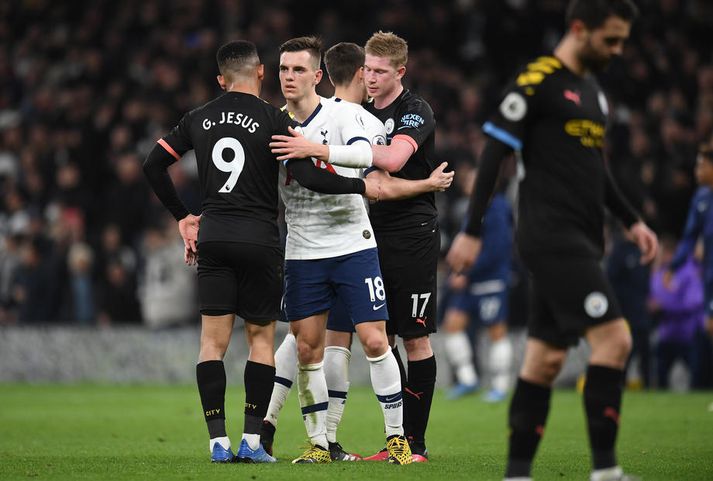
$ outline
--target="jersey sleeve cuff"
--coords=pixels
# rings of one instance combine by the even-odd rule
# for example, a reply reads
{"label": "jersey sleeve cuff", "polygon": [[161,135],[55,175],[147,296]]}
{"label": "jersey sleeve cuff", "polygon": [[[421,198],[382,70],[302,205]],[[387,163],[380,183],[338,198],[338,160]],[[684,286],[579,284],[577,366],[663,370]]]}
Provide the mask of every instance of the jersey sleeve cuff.
{"label": "jersey sleeve cuff", "polygon": [[413,148],[414,150],[414,154],[418,149],[418,144],[413,138],[408,135],[404,134],[400,134],[393,137],[392,142],[395,140],[405,141],[410,144]]}
{"label": "jersey sleeve cuff", "polygon": [[522,150],[522,141],[513,135],[509,132],[497,126],[491,122],[486,122],[483,126],[483,132],[505,144],[517,151]]}

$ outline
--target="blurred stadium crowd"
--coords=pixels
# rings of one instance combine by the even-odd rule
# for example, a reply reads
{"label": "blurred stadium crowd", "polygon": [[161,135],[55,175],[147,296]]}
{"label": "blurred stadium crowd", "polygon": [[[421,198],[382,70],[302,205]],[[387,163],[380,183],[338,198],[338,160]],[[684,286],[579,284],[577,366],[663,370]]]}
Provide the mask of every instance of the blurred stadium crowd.
{"label": "blurred stadium crowd", "polygon": [[[61,322],[86,324],[144,323],[153,328],[197,321],[193,272],[181,264],[182,248],[174,222],[152,195],[141,171],[141,162],[155,141],[179,120],[182,114],[219,94],[214,53],[223,42],[243,37],[256,43],[267,68],[262,97],[276,105],[283,104],[277,75],[278,45],[296,35],[319,34],[327,47],[342,40],[363,43],[376,29],[391,30],[409,40],[410,54],[406,84],[429,101],[437,117],[437,150],[457,171],[456,184],[440,198],[444,253],[465,212],[469,177],[485,139],[480,126],[497,105],[500,90],[517,68],[534,56],[550,52],[562,33],[566,0],[456,0],[445,2],[390,0],[348,2],[327,8],[319,1],[142,0],[53,2],[48,0],[14,0],[0,5],[0,324]],[[698,144],[713,134],[713,2],[702,0],[638,0],[642,13],[623,55],[600,80],[610,100],[612,115],[608,146],[611,165],[625,193],[660,235],[671,239],[681,235],[694,185],[693,170]],[[199,212],[199,196],[192,159],[185,159],[170,172],[184,200],[194,213]],[[648,330],[648,272],[643,273],[642,289],[631,289],[622,295],[631,297]],[[318,89],[324,96],[332,93],[326,79]],[[613,245],[626,244],[612,229]],[[611,256],[612,273],[623,261]],[[635,284],[625,280],[622,293]]]}

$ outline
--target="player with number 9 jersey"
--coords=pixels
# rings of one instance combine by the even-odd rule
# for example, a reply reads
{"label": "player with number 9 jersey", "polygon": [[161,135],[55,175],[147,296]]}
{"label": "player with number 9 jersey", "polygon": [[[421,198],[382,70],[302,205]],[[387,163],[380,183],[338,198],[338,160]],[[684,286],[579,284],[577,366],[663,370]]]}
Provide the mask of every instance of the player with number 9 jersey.
{"label": "player with number 9 jersey", "polygon": [[195,149],[202,199],[202,214],[199,243],[207,241],[234,241],[279,246],[280,242],[277,223],[278,211],[278,197],[277,188],[279,164],[267,146],[272,134],[286,133],[288,127],[297,125],[288,115],[253,95],[240,92],[227,92],[216,99],[186,114],[172,131],[158,142],[169,152],[178,158],[188,150]]}

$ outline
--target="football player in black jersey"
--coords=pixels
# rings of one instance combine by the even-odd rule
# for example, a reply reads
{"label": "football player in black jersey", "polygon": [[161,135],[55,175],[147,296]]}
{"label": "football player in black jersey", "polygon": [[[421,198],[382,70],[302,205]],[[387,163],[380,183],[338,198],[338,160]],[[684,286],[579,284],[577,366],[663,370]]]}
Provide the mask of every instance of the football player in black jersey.
{"label": "football player in black jersey", "polygon": [[[161,201],[177,220],[186,248],[186,260],[198,262],[198,282],[202,327],[197,382],[210,437],[211,460],[215,462],[231,462],[233,455],[225,427],[225,401],[226,375],[222,359],[228,347],[236,314],[245,319],[245,328],[250,349],[245,371],[245,416],[243,436],[236,460],[248,462],[276,462],[261,448],[259,434],[271,395],[275,373],[273,352],[275,321],[281,310],[283,253],[278,232],[278,163],[268,146],[272,134],[287,134],[288,127],[297,125],[287,114],[258,98],[264,71],[254,44],[237,40],[218,49],[219,84],[227,93],[186,114],[172,131],[158,142],[145,161],[144,170],[152,187]],[[293,178],[305,187],[325,193],[361,193],[376,199],[379,187],[372,182],[333,175],[315,167],[310,159],[291,159],[287,165]],[[167,171],[170,165],[191,149],[195,150],[202,196],[202,215],[191,215],[178,197]]]}
{"label": "football player in black jersey", "polygon": [[[404,427],[415,461],[426,462],[428,455],[425,443],[425,436],[436,379],[436,362],[428,335],[436,331],[436,279],[440,240],[434,192],[428,192],[408,199],[373,204],[369,212],[378,245],[390,317],[387,327],[392,348],[401,368],[404,397]],[[374,165],[384,166],[380,156],[386,154],[390,164],[385,167],[393,176],[411,180],[427,178],[439,163],[435,160],[435,121],[432,109],[424,99],[403,87],[402,79],[406,71],[408,48],[405,40],[390,32],[378,31],[366,42],[364,75],[368,94],[373,100],[365,108],[386,124],[387,146],[374,146]],[[404,368],[394,340],[397,334],[402,338],[407,355],[408,369]],[[371,458],[380,459],[384,453],[378,453]],[[381,174],[377,170],[369,176]]]}
{"label": "football player in black jersey", "polygon": [[572,0],[567,11],[568,30],[551,56],[541,57],[528,64],[506,90],[498,112],[482,127],[490,137],[481,156],[480,172],[472,197],[470,216],[465,231],[455,238],[446,260],[457,273],[469,268],[479,253],[482,218],[494,188],[501,160],[514,149],[521,152],[526,174],[520,186],[518,249],[532,277],[533,299],[525,356],[509,411],[510,438],[506,479],[530,479],[532,461],[543,433],[549,409],[552,385],[563,364],[568,349],[584,335],[591,348],[584,392],[584,400],[593,466],[591,481],[629,479],[616,462],[615,449],[624,379],[624,369],[631,347],[631,334],[599,263],[603,254],[604,207],[620,219],[642,252],[641,262],[650,263],[657,251],[657,238],[620,194],[610,174],[602,151],[607,115],[607,102],[592,73],[604,69],[612,57],[620,55],[638,9],[630,0]]}

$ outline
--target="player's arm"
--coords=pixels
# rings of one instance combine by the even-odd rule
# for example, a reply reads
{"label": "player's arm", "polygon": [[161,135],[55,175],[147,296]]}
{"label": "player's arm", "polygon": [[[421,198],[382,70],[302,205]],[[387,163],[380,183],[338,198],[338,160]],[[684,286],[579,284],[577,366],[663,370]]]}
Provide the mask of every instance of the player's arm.
{"label": "player's arm", "polygon": [[641,260],[642,264],[646,264],[652,261],[656,255],[658,248],[658,241],[655,235],[641,219],[633,208],[624,197],[618,188],[608,167],[605,165],[606,184],[605,189],[605,205],[616,217],[620,219],[627,229],[628,233],[639,248],[642,254]]}
{"label": "player's arm", "polygon": [[391,176],[387,172],[374,168],[368,169],[365,175],[371,178],[378,178],[381,183],[380,190],[379,200],[398,200],[413,197],[424,193],[440,191],[444,191],[451,185],[454,175],[454,171],[448,172],[444,171],[448,165],[448,162],[443,162],[435,169],[427,179],[409,180]]}
{"label": "player's arm", "polygon": [[471,195],[469,212],[464,229],[454,239],[446,258],[452,270],[459,273],[467,271],[476,260],[482,246],[481,235],[483,219],[496,185],[499,173],[503,159],[512,152],[513,147],[495,138],[491,138],[487,141],[479,162],[480,167],[474,188]]}
{"label": "player's arm", "polygon": [[393,130],[394,134],[389,145],[377,145],[371,146],[374,152],[373,165],[392,173],[400,171],[411,157],[435,130],[435,117],[429,105],[421,99],[413,99],[404,106],[398,114]]}
{"label": "player's arm", "polygon": [[489,207],[484,218],[481,232],[481,236],[483,248],[474,265],[474,267],[485,271],[489,270],[511,256],[511,242],[512,232],[510,220],[510,211],[505,200],[497,202],[492,202]]}
{"label": "player's arm", "polygon": [[272,135],[272,141],[269,145],[273,154],[277,154],[277,159],[281,161],[311,157],[326,162],[346,167],[359,168],[372,166],[372,151],[370,141],[365,137],[356,137],[349,140],[347,145],[326,145],[310,141],[298,131],[290,127],[288,135]]}
{"label": "player's arm", "polygon": [[694,251],[696,243],[702,231],[703,225],[703,219],[697,208],[698,201],[696,196],[694,196],[689,207],[688,215],[682,238],[679,243],[670,265],[669,270],[675,272],[682,267]]}
{"label": "player's arm", "polygon": [[272,153],[278,155],[277,159],[282,161],[292,159],[310,157],[336,165],[355,168],[361,168],[374,166],[389,172],[398,172],[414,152],[413,140],[406,136],[397,136],[393,138],[390,146],[371,145],[367,138],[358,138],[350,145],[325,145],[310,141],[294,129],[290,128],[289,135],[273,135],[270,145]]}
{"label": "player's arm", "polygon": [[178,222],[179,231],[187,250],[195,254],[197,250],[197,242],[200,218],[191,214],[180,199],[168,172],[168,167],[181,158],[182,154],[193,148],[188,133],[188,116],[186,115],[174,129],[165,137],[159,140],[148,155],[143,164],[143,170],[152,189],[162,203]]}
{"label": "player's arm", "polygon": [[189,211],[179,197],[168,171],[168,167],[178,160],[173,154],[166,150],[165,142],[162,138],[154,146],[143,163],[143,171],[150,185],[159,199],[166,208],[174,217],[178,221],[189,215]]}
{"label": "player's arm", "polygon": [[346,177],[331,173],[324,169],[316,167],[311,159],[290,159],[286,165],[294,179],[302,186],[310,190],[326,194],[360,194],[374,200],[378,198],[378,185],[371,185],[367,188],[367,183],[363,179]]}
{"label": "player's arm", "polygon": [[400,171],[412,155],[416,152],[418,145],[412,138],[406,135],[398,135],[393,137],[390,145],[372,145],[373,155],[373,165],[388,172],[393,173]]}

